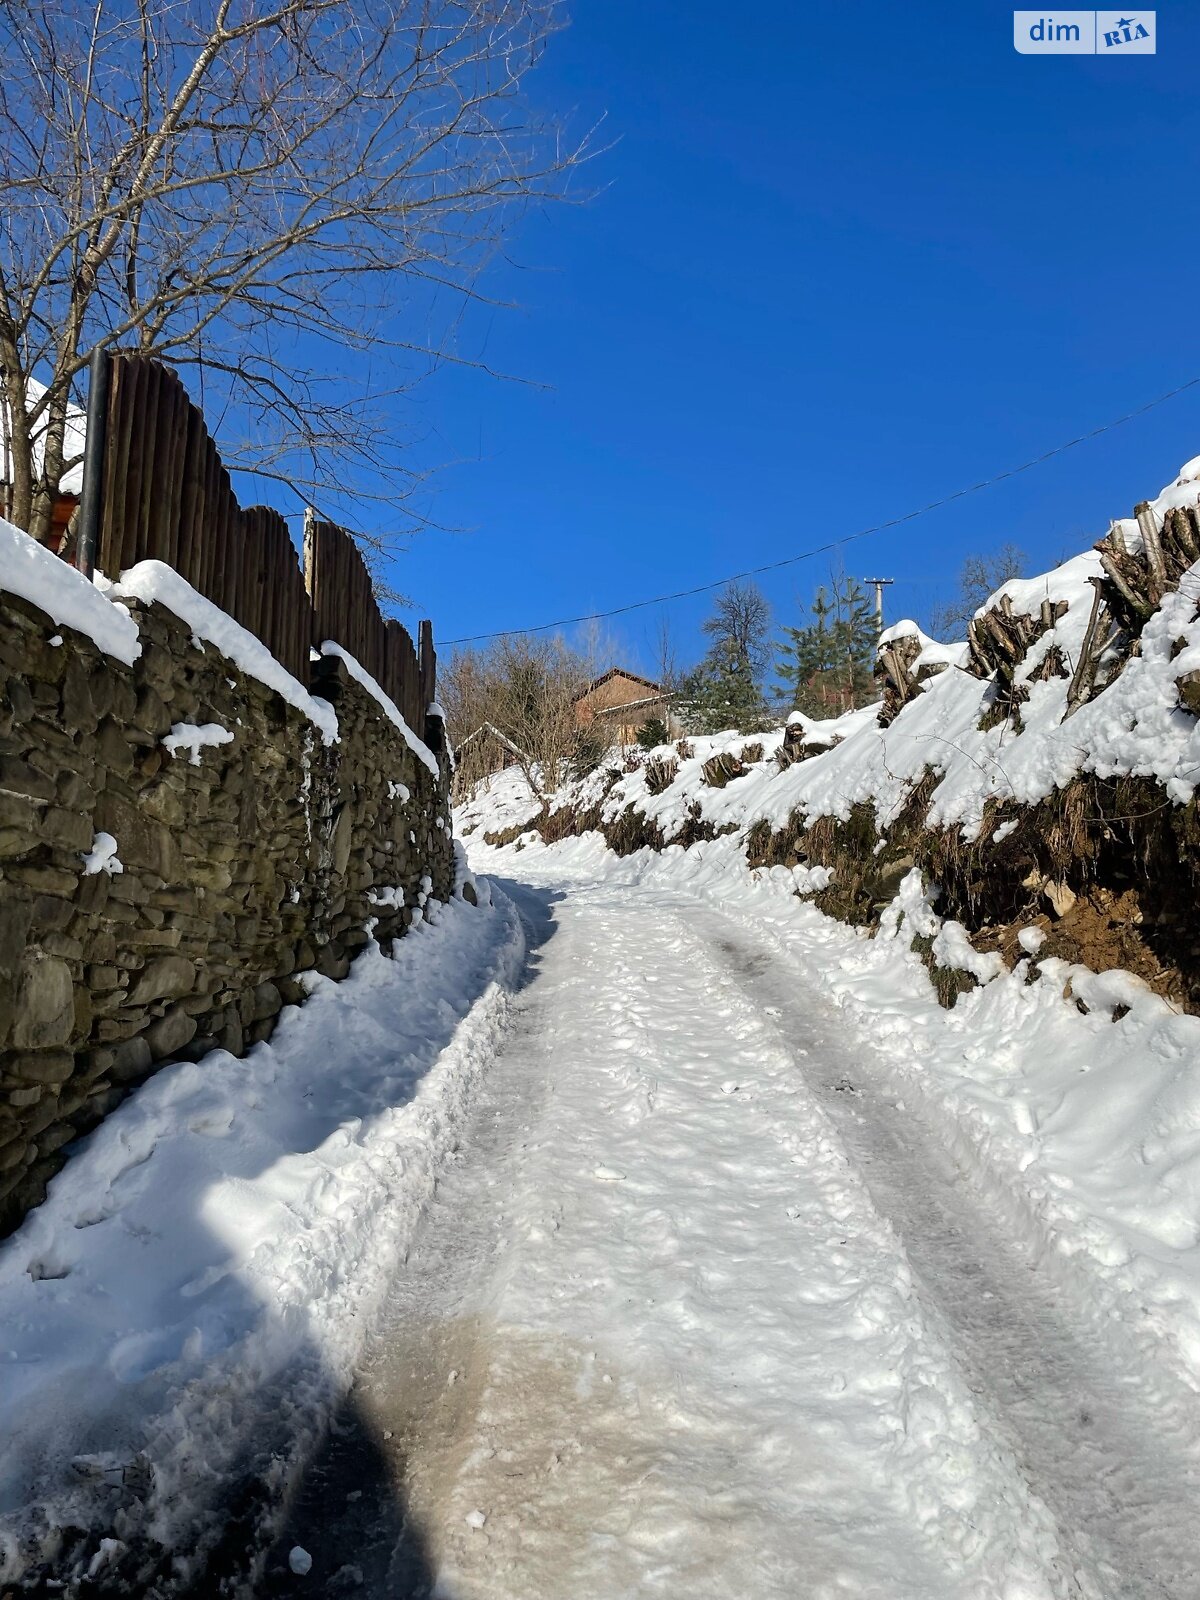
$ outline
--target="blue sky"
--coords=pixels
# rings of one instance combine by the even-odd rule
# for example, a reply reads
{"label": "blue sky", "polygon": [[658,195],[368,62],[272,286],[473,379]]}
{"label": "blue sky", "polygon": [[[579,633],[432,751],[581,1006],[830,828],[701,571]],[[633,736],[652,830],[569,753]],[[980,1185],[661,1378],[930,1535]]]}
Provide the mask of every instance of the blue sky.
{"label": "blue sky", "polygon": [[[526,216],[487,287],[520,307],[467,320],[460,350],[546,387],[498,383],[473,373],[442,371],[413,402],[428,459],[458,462],[439,476],[432,514],[464,532],[422,534],[396,563],[394,580],[434,622],[440,640],[600,611],[798,553],[1013,466],[1200,374],[1199,98],[1200,6],[1178,3],[1158,10],[1159,54],[1141,58],[1025,57],[1013,52],[1011,11],[992,4],[725,5],[576,0],[572,22],[531,82],[534,98],[583,127],[602,115],[613,146],[590,170],[601,191],[587,204]],[[1097,440],[921,521],[849,547],[842,558],[851,576],[892,575],[889,617],[917,616],[951,594],[962,557],[1015,540],[1038,570],[1085,545],[1200,451],[1200,388]],[[780,621],[792,621],[830,570],[827,556],[762,581]],[[648,668],[661,612],[653,608],[611,623],[617,653]],[[682,657],[699,655],[706,598],[667,608]]]}

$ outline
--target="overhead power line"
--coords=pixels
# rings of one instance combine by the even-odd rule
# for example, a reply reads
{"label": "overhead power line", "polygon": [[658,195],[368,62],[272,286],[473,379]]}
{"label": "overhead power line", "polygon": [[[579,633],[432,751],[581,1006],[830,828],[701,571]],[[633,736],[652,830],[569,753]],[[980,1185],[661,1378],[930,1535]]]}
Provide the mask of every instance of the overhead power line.
{"label": "overhead power line", "polygon": [[1198,375],[1134,410],[1054,447],[1031,459],[909,511],[791,556],[682,590],[628,603],[604,611],[591,611],[580,615],[530,627],[506,629],[443,641],[442,646],[461,645],[543,632],[627,614],[640,609],[690,598],[722,588],[731,583],[773,572],[835,550],[867,537],[905,524],[1005,480],[1013,478],[1063,453],[1125,424],[1200,384]]}

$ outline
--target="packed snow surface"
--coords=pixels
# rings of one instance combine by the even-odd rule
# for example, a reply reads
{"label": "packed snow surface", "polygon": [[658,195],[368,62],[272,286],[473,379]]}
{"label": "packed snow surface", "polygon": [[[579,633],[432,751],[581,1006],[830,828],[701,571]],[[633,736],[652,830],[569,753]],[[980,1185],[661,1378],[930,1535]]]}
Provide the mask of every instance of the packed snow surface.
{"label": "packed snow surface", "polygon": [[[464,1464],[423,1508],[444,1594],[458,1600],[629,1594],[878,1596],[880,1600],[1189,1597],[1200,1591],[1200,1544],[1190,1506],[1200,1465],[1199,1021],[1178,1015],[1130,976],[1047,963],[1034,983],[971,950],[961,929],[936,917],[914,873],[873,941],[801,904],[784,868],[749,873],[737,838],[617,860],[591,835],[554,846],[473,847],[477,865],[545,893],[554,923],[526,1001],[529,1031],[508,1049],[526,1102],[544,1097],[501,1189],[497,1276],[480,1294],[487,1321],[477,1411],[453,1455]],[[974,963],[981,986],[943,1012],[908,942],[914,931],[937,935],[944,960]],[[487,1512],[486,1553],[462,1529],[472,1509]],[[497,812],[508,815],[516,774],[492,781]],[[441,1200],[452,1239],[458,1206],[450,1190]],[[1068,977],[1089,1014],[1062,998]],[[489,801],[466,808],[481,832]],[[496,1170],[480,1181],[495,1205]]]}

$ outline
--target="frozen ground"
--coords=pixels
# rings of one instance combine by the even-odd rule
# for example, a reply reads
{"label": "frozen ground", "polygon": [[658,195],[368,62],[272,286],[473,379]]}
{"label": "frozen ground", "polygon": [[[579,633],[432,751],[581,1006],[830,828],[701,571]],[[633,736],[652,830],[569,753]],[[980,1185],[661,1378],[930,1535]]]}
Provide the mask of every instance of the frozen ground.
{"label": "frozen ground", "polygon": [[[590,842],[480,854],[520,905],[538,947],[505,1044],[395,1283],[338,1428],[295,1505],[263,1593],[433,1594],[440,1600],[621,1600],[635,1596],[954,1600],[1188,1600],[1200,1591],[1200,1534],[1193,1513],[1200,1481],[1200,1404],[1166,1333],[1128,1325],[1117,1284],[1051,1244],[1052,1231],[931,1095],[913,1094],[908,1045],[893,1022],[894,1052],[856,1020],[840,986],[854,966],[854,935],[749,883],[714,902],[683,853],[622,863]],[[928,1001],[893,975],[893,996],[916,1014]],[[311,1574],[295,1578],[286,1557],[297,1545],[313,1554]]]}

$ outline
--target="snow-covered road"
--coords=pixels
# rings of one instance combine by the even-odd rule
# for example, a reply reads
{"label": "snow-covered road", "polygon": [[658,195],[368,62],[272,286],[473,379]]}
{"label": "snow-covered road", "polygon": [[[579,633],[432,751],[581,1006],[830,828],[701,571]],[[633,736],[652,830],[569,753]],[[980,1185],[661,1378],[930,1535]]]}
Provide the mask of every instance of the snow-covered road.
{"label": "snow-covered road", "polygon": [[[547,857],[525,885],[506,884],[531,928],[531,966],[510,1033],[392,1288],[388,1306],[330,1442],[301,1492],[261,1593],[433,1594],[441,1600],[618,1600],[636,1596],[910,1600],[1186,1599],[1200,1593],[1196,1396],[1146,1364],[1113,1321],[1078,1319],[916,1109],[900,1104],[885,1065],[833,1007],[824,975],[692,895],[604,881],[555,884]],[[294,1578],[285,1562],[296,1544],[313,1554],[311,1573]]]}

